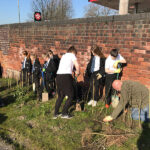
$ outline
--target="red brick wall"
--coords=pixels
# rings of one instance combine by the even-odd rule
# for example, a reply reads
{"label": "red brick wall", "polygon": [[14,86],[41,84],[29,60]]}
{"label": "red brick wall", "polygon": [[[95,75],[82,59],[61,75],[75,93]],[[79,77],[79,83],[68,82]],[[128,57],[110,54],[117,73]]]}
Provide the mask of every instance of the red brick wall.
{"label": "red brick wall", "polygon": [[[32,23],[16,24],[0,26],[0,60],[4,70],[4,76],[6,76],[8,70],[20,70],[21,66],[21,59],[20,55],[23,50],[26,50],[30,52],[35,52],[41,58],[42,53],[48,52],[48,49],[52,49],[55,54],[61,55],[66,52],[70,45],[74,45],[78,51],[78,59],[80,64],[80,68],[82,73],[84,72],[88,62],[90,58],[90,49],[92,44],[96,44],[103,47],[103,53],[107,56],[112,48],[118,48],[120,52],[126,59],[128,64],[125,68],[123,72],[123,80],[128,79],[140,81],[150,87],[150,14],[149,13],[145,14],[140,14],[121,16],[115,16],[105,17],[86,19],[76,19],[67,21],[51,22]],[[80,79],[82,79],[83,75],[80,75]]]}

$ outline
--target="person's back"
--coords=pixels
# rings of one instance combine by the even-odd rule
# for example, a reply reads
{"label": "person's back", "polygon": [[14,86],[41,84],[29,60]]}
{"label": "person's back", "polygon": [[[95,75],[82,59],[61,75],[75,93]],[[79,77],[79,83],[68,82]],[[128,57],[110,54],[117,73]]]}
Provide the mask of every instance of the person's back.
{"label": "person's back", "polygon": [[60,61],[59,67],[57,73],[58,74],[72,74],[73,67],[74,65],[73,64],[73,60],[77,59],[76,58],[74,54],[72,53],[67,53],[63,55]]}
{"label": "person's back", "polygon": [[60,61],[60,59],[58,55],[53,55],[53,59],[56,65],[57,69],[58,69]]}
{"label": "person's back", "polygon": [[[121,92],[121,96],[119,102],[117,106],[113,111],[111,115],[112,116],[106,116],[103,120],[104,122],[108,122],[114,120],[112,119],[116,119],[123,110],[125,111],[126,108],[130,108],[131,110],[131,115],[134,120],[138,120],[140,116],[140,118],[143,122],[144,121],[148,120],[149,117],[144,114],[149,114],[149,91],[147,87],[144,86],[146,85],[141,84],[141,83],[129,80],[125,81],[117,80],[115,80],[112,85],[114,89],[120,92]],[[140,111],[140,115],[139,113]]]}
{"label": "person's back", "polygon": [[79,76],[79,65],[76,57],[77,51],[74,46],[71,46],[67,51],[67,53],[63,55],[60,61],[59,67],[57,72],[56,81],[57,88],[58,98],[55,105],[55,111],[53,119],[56,119],[59,115],[59,109],[63,100],[64,100],[64,97],[67,97],[67,99],[63,108],[61,118],[65,118],[67,119],[71,118],[68,110],[72,103],[75,93],[73,83],[73,79],[72,75],[74,65],[76,70],[75,72],[77,76],[78,74]]}
{"label": "person's back", "polygon": [[133,106],[131,107],[139,107],[140,104],[139,104],[141,101],[141,108],[145,107],[149,102],[149,91],[147,87],[139,82],[132,81],[130,80],[126,80],[128,81],[123,81],[123,84],[121,90],[121,95],[124,100],[128,100],[129,104]]}

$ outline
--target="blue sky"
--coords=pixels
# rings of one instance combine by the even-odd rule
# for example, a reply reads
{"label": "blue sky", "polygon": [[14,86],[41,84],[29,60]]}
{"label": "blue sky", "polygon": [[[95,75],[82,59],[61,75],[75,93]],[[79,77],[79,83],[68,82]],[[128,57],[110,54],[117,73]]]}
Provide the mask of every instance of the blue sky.
{"label": "blue sky", "polygon": [[[0,25],[3,24],[19,23],[18,22],[18,0],[0,0]],[[19,0],[20,2],[20,18],[21,22],[25,22],[29,19],[29,15],[31,12],[31,8],[32,0]],[[84,11],[84,7],[89,4],[88,0],[72,0],[73,4],[74,13],[74,17],[72,18],[79,18],[83,17]]]}

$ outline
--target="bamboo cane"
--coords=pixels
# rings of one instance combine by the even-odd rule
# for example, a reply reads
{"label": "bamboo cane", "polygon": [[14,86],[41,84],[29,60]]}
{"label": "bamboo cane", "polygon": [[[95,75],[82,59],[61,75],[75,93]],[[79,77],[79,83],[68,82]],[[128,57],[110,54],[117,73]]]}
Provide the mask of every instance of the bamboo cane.
{"label": "bamboo cane", "polygon": [[26,71],[26,82],[25,80],[26,84],[27,86],[28,80],[28,76]]}
{"label": "bamboo cane", "polygon": [[12,83],[13,73],[11,71],[10,80],[10,89],[12,85]]}
{"label": "bamboo cane", "polygon": [[8,85],[7,85],[9,89],[9,80],[8,79],[10,78],[7,78],[7,81]]}
{"label": "bamboo cane", "polygon": [[[139,112],[139,128],[141,129],[142,128],[141,123],[141,116],[140,118],[141,112],[141,104],[142,100],[140,99]],[[141,98],[142,98],[142,97],[141,96]]]}
{"label": "bamboo cane", "polygon": [[[56,85],[56,97],[58,100],[58,94],[57,87],[57,83]],[[56,82],[56,77],[55,79],[55,84]]]}
{"label": "bamboo cane", "polygon": [[[92,106],[94,103],[94,98],[95,92],[94,94],[95,90],[94,83],[94,78],[93,80],[93,99]],[[93,113],[93,106],[92,108],[92,115]]]}
{"label": "bamboo cane", "polygon": [[128,116],[128,117],[130,120],[130,128],[132,129],[133,124],[133,120],[131,114],[131,110]]}
{"label": "bamboo cane", "polygon": [[150,91],[149,94],[149,117],[148,117],[150,120]]}
{"label": "bamboo cane", "polygon": [[22,80],[22,88],[23,86],[23,76],[24,72],[22,70],[22,76],[21,74]]}
{"label": "bamboo cane", "polygon": [[30,84],[30,82],[29,84],[30,80],[29,78],[30,78],[29,72],[28,74],[28,88]]}
{"label": "bamboo cane", "polygon": [[123,104],[124,108],[123,113],[124,111],[123,118],[123,119],[124,124],[126,119],[125,118],[126,116],[125,109],[124,98],[123,100]]}
{"label": "bamboo cane", "polygon": [[10,77],[10,87],[11,89],[12,80]]}
{"label": "bamboo cane", "polygon": [[33,72],[32,74],[32,85],[33,83]]}
{"label": "bamboo cane", "polygon": [[18,86],[18,76],[17,78],[17,88]]}
{"label": "bamboo cane", "polygon": [[88,101],[88,96],[90,91],[90,87],[89,86],[86,98],[86,101]]}

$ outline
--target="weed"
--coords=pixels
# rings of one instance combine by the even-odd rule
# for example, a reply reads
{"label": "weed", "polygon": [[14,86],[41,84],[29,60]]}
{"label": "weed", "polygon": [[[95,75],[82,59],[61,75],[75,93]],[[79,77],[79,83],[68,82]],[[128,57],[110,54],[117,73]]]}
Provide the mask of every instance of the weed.
{"label": "weed", "polygon": [[[1,99],[5,102],[6,101],[12,101],[13,98],[13,103],[0,108],[0,135],[4,140],[8,141],[15,146],[16,149],[43,150],[56,150],[54,149],[63,150],[77,150],[81,149],[85,150],[90,149],[107,149],[112,150],[119,149],[117,150],[133,149],[137,149],[137,141],[141,133],[141,141],[138,143],[142,143],[145,139],[145,145],[149,148],[148,140],[150,136],[150,132],[146,132],[147,130],[142,133],[141,129],[136,136],[132,135],[125,136],[122,133],[127,133],[131,132],[133,133],[137,133],[138,125],[138,121],[135,125],[133,131],[129,128],[122,122],[122,118],[116,120],[111,123],[107,124],[102,121],[103,117],[108,114],[112,112],[111,108],[106,112],[105,106],[104,102],[100,101],[94,109],[86,105],[84,107],[84,111],[78,112],[73,111],[72,114],[75,116],[71,119],[67,120],[59,118],[55,120],[52,119],[54,112],[54,110],[56,99],[54,98],[49,101],[42,103],[43,102],[38,103],[32,91],[29,91],[30,87],[22,87],[24,88],[15,87],[12,89],[8,89],[2,88],[7,86],[6,79],[0,79],[0,81],[2,84],[1,89],[3,90],[0,94]],[[113,136],[115,134],[121,134],[123,135],[117,136]],[[144,146],[139,144],[142,148]],[[65,103],[65,98],[63,103]],[[111,136],[106,136],[110,134]]]}

